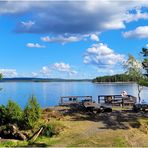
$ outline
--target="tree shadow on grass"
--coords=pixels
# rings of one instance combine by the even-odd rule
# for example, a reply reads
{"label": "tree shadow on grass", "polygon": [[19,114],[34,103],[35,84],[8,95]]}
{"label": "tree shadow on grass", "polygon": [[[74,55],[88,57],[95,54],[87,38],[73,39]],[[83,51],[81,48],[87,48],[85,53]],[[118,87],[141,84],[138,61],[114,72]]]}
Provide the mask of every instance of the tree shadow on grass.
{"label": "tree shadow on grass", "polygon": [[79,106],[80,107],[71,106],[69,110],[62,115],[68,115],[72,118],[69,120],[76,121],[86,121],[86,120],[95,122],[99,122],[103,123],[103,127],[98,127],[101,129],[109,129],[116,130],[121,129],[126,130],[130,128],[130,127],[135,128],[139,128],[141,125],[139,121],[139,119],[144,118],[148,118],[148,112],[136,112],[138,113],[131,111],[133,110],[115,110],[109,113],[106,112],[102,113],[95,113],[88,111],[83,108]]}
{"label": "tree shadow on grass", "polygon": [[48,147],[50,146],[44,143],[39,143],[35,142],[30,144],[26,147]]}

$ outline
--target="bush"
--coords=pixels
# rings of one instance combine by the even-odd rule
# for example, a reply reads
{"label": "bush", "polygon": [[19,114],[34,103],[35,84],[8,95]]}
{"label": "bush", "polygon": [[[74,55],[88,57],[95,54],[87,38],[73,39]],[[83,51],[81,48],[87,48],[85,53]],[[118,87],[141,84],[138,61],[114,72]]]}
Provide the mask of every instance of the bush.
{"label": "bush", "polygon": [[15,124],[13,123],[19,124],[22,118],[22,111],[19,105],[16,103],[10,100],[9,100],[7,105],[6,108],[6,119],[7,121],[5,122],[10,123]]}
{"label": "bush", "polygon": [[22,118],[22,111],[19,105],[18,105],[14,102],[10,100],[9,100],[6,106],[2,105],[0,107],[0,120],[1,118],[0,122],[0,125],[8,124],[10,123],[15,124],[19,124]]}
{"label": "bush", "polygon": [[18,105],[14,102],[10,100],[9,100],[6,106],[2,105],[0,107],[0,119],[1,119],[0,121],[0,125],[9,124],[9,123],[16,124],[18,125],[20,122],[22,118],[22,111],[19,105]]}
{"label": "bush", "polygon": [[59,131],[62,131],[65,126],[58,122],[52,122],[50,123],[46,124],[48,125],[43,125],[44,129],[42,133],[42,136],[53,137],[51,136],[57,135],[61,132]]}
{"label": "bush", "polygon": [[0,125],[4,125],[6,122],[6,115],[7,115],[6,111],[6,107],[3,105],[1,105],[0,108]]}
{"label": "bush", "polygon": [[25,129],[32,129],[38,121],[40,119],[41,115],[41,109],[39,105],[35,96],[32,96],[31,99],[29,99],[28,103],[24,110],[23,115],[23,124]]}
{"label": "bush", "polygon": [[42,135],[49,137],[53,137],[51,136],[55,135],[55,129],[53,125],[49,124],[47,125],[46,125]]}

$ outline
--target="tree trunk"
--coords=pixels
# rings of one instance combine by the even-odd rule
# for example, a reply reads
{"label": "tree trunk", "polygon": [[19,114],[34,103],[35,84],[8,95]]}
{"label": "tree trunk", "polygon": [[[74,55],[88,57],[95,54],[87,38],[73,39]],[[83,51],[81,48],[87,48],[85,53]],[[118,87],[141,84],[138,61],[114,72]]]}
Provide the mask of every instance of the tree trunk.
{"label": "tree trunk", "polygon": [[141,98],[140,95],[141,91],[143,88],[143,86],[140,87],[139,83],[137,86],[138,86],[138,96],[139,104],[141,102]]}

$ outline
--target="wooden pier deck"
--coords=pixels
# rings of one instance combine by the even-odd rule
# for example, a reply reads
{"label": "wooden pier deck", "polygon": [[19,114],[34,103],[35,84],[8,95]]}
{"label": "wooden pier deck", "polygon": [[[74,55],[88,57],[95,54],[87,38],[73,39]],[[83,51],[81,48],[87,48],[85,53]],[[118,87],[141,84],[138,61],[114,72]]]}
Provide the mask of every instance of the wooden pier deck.
{"label": "wooden pier deck", "polygon": [[92,101],[92,96],[62,96],[61,98],[60,96],[60,101],[59,105],[64,105],[77,104],[81,103],[85,101],[93,102]]}
{"label": "wooden pier deck", "polygon": [[121,95],[99,95],[98,98],[98,103],[105,104],[111,104],[113,106],[124,106],[122,107],[127,106],[132,106],[137,102],[137,98],[131,95],[124,96],[124,97]]}
{"label": "wooden pier deck", "polygon": [[99,112],[103,112],[107,109],[109,112],[112,111],[111,107],[103,105],[105,106],[100,105],[102,104],[99,104],[92,100],[92,96],[64,96],[60,98],[60,105],[65,106],[74,106],[78,108],[78,107],[83,109],[84,110],[94,112],[94,110],[97,114]]}
{"label": "wooden pier deck", "polygon": [[112,107],[114,106],[127,107],[133,107],[136,102],[137,102],[137,98],[131,95],[126,95],[128,96],[124,97],[120,95],[99,95],[98,98],[98,102],[96,102],[92,100],[92,96],[63,96],[60,98],[60,102],[59,105],[64,106],[76,107],[74,108],[76,109],[80,108],[84,110],[94,112],[94,111],[98,113],[98,112],[102,112],[106,111],[108,112],[112,111]]}

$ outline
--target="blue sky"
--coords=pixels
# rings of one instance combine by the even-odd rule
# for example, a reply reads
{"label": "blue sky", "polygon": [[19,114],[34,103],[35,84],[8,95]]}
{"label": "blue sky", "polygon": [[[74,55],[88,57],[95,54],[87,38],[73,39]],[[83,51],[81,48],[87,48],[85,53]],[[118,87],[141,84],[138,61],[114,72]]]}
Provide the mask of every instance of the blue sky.
{"label": "blue sky", "polygon": [[134,55],[136,58],[140,58],[138,54],[142,47],[148,47],[148,1],[145,0],[141,1],[116,1],[110,0],[92,1],[74,1],[70,0],[68,1],[0,1],[0,49],[1,53],[0,62],[0,72],[3,73],[4,77],[35,77],[58,78],[93,78],[97,76],[110,75],[123,72],[124,70],[122,64],[127,58],[129,53]]}

